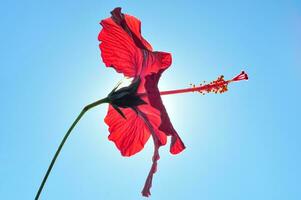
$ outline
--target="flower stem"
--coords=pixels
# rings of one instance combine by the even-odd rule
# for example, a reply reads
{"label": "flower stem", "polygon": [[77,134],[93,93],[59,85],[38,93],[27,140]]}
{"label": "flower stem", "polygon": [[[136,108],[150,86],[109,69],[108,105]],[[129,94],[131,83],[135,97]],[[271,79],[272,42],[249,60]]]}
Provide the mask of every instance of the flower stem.
{"label": "flower stem", "polygon": [[62,148],[71,132],[76,125],[85,113],[92,108],[97,106],[103,103],[108,103],[107,98],[105,98],[99,100],[84,107],[83,109],[75,120],[71,126],[68,130],[61,142],[50,164],[44,177],[37,193],[35,197],[35,200],[38,200],[41,193],[49,175],[58,156]]}

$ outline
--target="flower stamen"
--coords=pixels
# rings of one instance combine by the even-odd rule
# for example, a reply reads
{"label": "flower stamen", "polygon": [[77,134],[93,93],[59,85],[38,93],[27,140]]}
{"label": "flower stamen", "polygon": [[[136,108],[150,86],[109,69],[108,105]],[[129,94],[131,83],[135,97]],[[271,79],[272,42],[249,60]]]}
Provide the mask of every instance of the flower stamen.
{"label": "flower stamen", "polygon": [[[190,84],[191,86],[191,88],[182,89],[165,91],[160,92],[160,95],[165,95],[176,94],[192,92],[198,92],[204,95],[206,93],[211,93],[209,92],[216,93],[223,93],[227,91],[228,91],[228,84],[232,82],[235,82],[244,80],[248,80],[248,76],[243,70],[241,73],[232,79],[230,80],[224,80],[224,76],[222,75],[215,80],[209,83],[210,84],[205,84],[207,82],[203,81],[204,84],[200,84],[201,85],[197,86],[194,84]],[[140,96],[147,95],[144,93],[140,93],[139,96],[142,95]]]}

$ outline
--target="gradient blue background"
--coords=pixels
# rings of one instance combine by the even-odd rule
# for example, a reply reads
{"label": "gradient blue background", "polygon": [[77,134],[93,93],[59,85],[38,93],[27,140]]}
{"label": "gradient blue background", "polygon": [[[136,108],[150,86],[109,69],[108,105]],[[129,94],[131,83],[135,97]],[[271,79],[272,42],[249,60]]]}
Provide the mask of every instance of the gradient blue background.
{"label": "gradient blue background", "polygon": [[[242,70],[248,71],[250,81],[231,84],[228,92],[221,95],[210,94],[203,96],[197,93],[164,97],[164,101],[172,121],[188,148],[182,154],[175,156],[169,154],[169,145],[161,149],[161,158],[153,183],[151,200],[177,200],[189,199],[196,200],[284,200],[301,200],[300,116],[301,56],[301,1],[210,1],[211,3],[200,1],[113,1],[30,1],[2,1],[0,9],[1,38],[0,57],[1,75],[0,84],[1,93],[0,140],[0,199],[28,200],[33,199],[50,161],[64,134],[83,106],[105,96],[122,77],[111,69],[106,69],[101,61],[97,38],[100,28],[99,21],[109,16],[109,12],[116,6],[122,6],[124,11],[141,19],[143,35],[153,45],[154,49],[171,52],[173,56],[173,65],[162,77],[160,84],[161,90],[189,87],[189,83],[199,83],[204,80],[211,81],[221,74],[230,79]],[[108,106],[101,106],[88,113],[78,125],[64,147],[41,196],[42,200],[117,199],[142,199],[140,192],[150,167],[153,145],[150,140],[142,152],[131,158],[122,157],[112,142],[107,141],[108,130],[103,121]]]}

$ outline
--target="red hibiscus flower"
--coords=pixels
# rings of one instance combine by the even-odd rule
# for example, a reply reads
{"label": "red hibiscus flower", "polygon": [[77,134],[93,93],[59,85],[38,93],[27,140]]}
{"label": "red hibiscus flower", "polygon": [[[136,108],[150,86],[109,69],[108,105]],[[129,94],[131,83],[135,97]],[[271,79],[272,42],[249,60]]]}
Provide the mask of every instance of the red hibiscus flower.
{"label": "red hibiscus flower", "polygon": [[[101,21],[103,28],[98,37],[101,42],[100,44],[101,54],[103,61],[107,67],[113,67],[117,72],[125,74],[123,76],[135,78],[133,82],[139,80],[139,85],[134,93],[146,93],[141,98],[142,104],[138,104],[126,107],[119,106],[113,103],[109,108],[105,121],[109,128],[109,140],[113,141],[123,156],[131,156],[142,150],[151,135],[155,146],[154,147],[153,163],[142,192],[143,196],[149,196],[152,179],[152,177],[156,170],[159,157],[158,147],[166,144],[167,136],[171,136],[170,153],[175,154],[179,153],[186,148],[182,141],[173,127],[161,99],[159,90],[157,85],[161,75],[172,63],[171,54],[163,52],[153,51],[151,46],[141,35],[141,23],[136,17],[121,13],[121,8],[115,8],[111,13],[111,17]],[[123,98],[120,102],[125,102],[127,98]]]}
{"label": "red hibiscus flower", "polygon": [[104,98],[85,106],[66,133],[55,154],[48,168],[36,195],[34,200],[38,200],[44,186],[58,156],[67,139],[76,125],[84,114],[89,110],[94,107],[104,103],[110,103],[108,112],[105,118],[105,122],[109,127],[109,140],[113,141],[123,156],[131,156],[142,150],[151,135],[155,146],[154,147],[153,162],[142,192],[143,196],[149,196],[153,175],[157,169],[157,162],[159,159],[159,147],[165,145],[167,141],[167,136],[171,136],[170,153],[177,154],[184,150],[185,146],[177,133],[173,127],[162,101],[161,96],[166,95],[190,92],[199,92],[203,94],[208,92],[221,93],[227,91],[229,83],[248,79],[247,73],[242,72],[231,80],[224,80],[222,75],[218,79],[207,84],[184,89],[165,91],[160,92],[158,89],[158,82],[163,72],[170,66],[172,61],[171,54],[163,52],[153,51],[151,46],[141,35],[141,24],[139,20],[132,16],[121,13],[121,8],[115,8],[111,13],[111,17],[101,21],[103,28],[99,34],[100,48],[103,61],[107,67],[112,67],[118,72],[124,74],[124,76],[133,78],[132,82],[129,86],[120,88],[116,87]]}

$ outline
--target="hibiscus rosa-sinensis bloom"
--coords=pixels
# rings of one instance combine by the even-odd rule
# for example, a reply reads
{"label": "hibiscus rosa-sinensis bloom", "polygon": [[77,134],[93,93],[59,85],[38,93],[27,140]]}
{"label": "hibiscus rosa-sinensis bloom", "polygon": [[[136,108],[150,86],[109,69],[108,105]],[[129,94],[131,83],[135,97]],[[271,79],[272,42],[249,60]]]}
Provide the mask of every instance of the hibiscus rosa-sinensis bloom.
{"label": "hibiscus rosa-sinensis bloom", "polygon": [[148,140],[152,138],[154,145],[154,150],[151,167],[141,194],[147,198],[150,194],[153,176],[157,169],[157,162],[160,158],[159,153],[159,148],[167,143],[167,136],[171,136],[170,153],[177,154],[184,150],[185,146],[178,134],[175,130],[170,120],[161,98],[162,95],[180,94],[190,92],[198,92],[203,94],[211,92],[216,93],[223,93],[227,91],[229,83],[240,81],[248,79],[248,75],[243,71],[231,80],[224,80],[223,76],[218,77],[215,81],[197,86],[195,85],[189,88],[165,91],[159,91],[158,86],[159,79],[164,71],[169,68],[172,62],[171,54],[165,52],[153,51],[152,47],[141,35],[141,22],[135,17],[122,13],[120,8],[115,8],[111,13],[110,17],[101,21],[102,29],[98,36],[100,43],[101,57],[106,66],[114,68],[118,73],[122,73],[126,77],[132,79],[130,85],[123,87],[116,86],[106,97],[85,106],[66,133],[61,142],[48,168],[34,199],[38,200],[49,175],[67,139],[76,125],[88,110],[104,103],[109,103],[108,111],[104,121],[109,127],[109,140],[113,141],[123,156],[129,157],[141,151]]}

